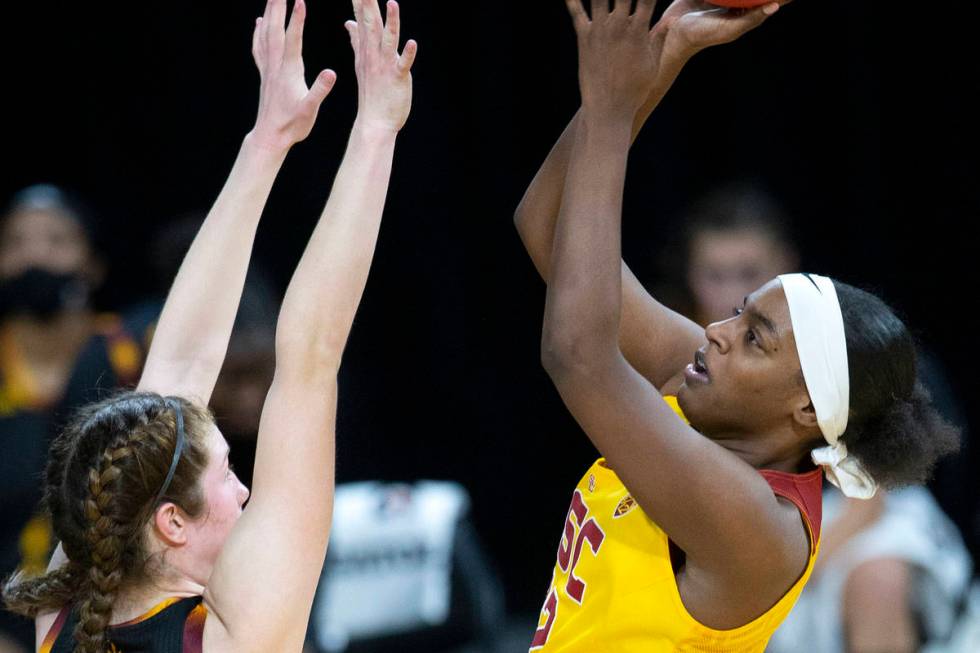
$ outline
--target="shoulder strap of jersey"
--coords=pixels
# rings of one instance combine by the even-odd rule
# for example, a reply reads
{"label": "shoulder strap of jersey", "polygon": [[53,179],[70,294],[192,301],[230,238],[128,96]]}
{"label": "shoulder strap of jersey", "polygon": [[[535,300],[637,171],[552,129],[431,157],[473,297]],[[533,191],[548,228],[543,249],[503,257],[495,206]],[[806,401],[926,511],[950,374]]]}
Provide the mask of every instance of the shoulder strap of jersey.
{"label": "shoulder strap of jersey", "polygon": [[202,600],[188,615],[185,621],[183,637],[182,653],[202,653],[203,647],[203,633],[204,625],[207,614],[207,609]]}
{"label": "shoulder strap of jersey", "polygon": [[43,641],[38,653],[50,653],[71,612],[71,606],[67,605],[60,610],[55,621],[50,628]]}
{"label": "shoulder strap of jersey", "polygon": [[[822,471],[818,468],[812,471],[802,474],[794,474],[770,470],[758,470],[777,496],[782,496],[795,504],[804,516],[813,542],[819,541],[822,513]],[[683,420],[688,421],[674,395],[666,395],[662,398]]]}
{"label": "shoulder strap of jersey", "polygon": [[758,470],[769,484],[775,494],[791,501],[799,508],[807,523],[813,542],[819,541],[822,516],[822,484],[823,474],[821,468],[816,469],[802,474],[795,474],[772,470]]}

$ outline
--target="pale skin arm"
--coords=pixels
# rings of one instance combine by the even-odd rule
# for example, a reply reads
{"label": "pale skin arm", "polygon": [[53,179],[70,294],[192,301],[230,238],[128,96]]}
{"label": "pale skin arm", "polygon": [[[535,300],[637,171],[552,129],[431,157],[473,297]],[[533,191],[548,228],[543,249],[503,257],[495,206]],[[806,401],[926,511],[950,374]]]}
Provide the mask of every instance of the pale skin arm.
{"label": "pale skin arm", "polygon": [[[695,580],[725,591],[726,597],[738,599],[740,613],[727,612],[719,618],[735,621],[767,610],[798,576],[806,563],[807,542],[798,514],[789,518],[764,479],[749,464],[688,427],[663,400],[655,388],[627,362],[620,348],[622,293],[620,224],[627,155],[635,117],[649,94],[658,61],[648,26],[654,1],[639,0],[635,14],[630,14],[629,0],[619,0],[611,13],[602,0],[593,1],[591,21],[579,0],[567,0],[578,37],[583,110],[570,151],[568,170],[555,231],[542,340],[542,360],[568,408],[647,514],[684,550],[702,574]],[[761,24],[773,4],[751,16]]]}
{"label": "pale skin arm", "polygon": [[411,103],[411,68],[417,48],[410,40],[399,56],[399,8],[396,2],[388,2],[386,25],[374,0],[354,0],[355,20],[347,24],[355,54],[359,96],[358,113],[331,195],[287,290],[277,326],[275,379],[268,395],[260,424],[251,501],[223,547],[204,594],[209,613],[204,636],[205,651],[300,651],[327,546],[333,508],[335,422],[337,399],[337,375],[343,352],[368,275],[375,248],[391,169],[396,135],[407,119]]}
{"label": "pale skin arm", "polygon": [[309,135],[322,102],[332,88],[337,76],[330,70],[321,71],[310,89],[306,86],[301,51],[305,6],[301,1],[284,33],[286,0],[269,0],[263,16],[256,21],[252,52],[261,77],[260,100],[256,125],[245,139],[226,183],[186,255],[163,308],[137,390],[184,397],[207,405],[224,360],[249,263],[257,226],[274,181],[291,146]]}
{"label": "pale skin arm", "polygon": [[[295,11],[288,31],[283,30],[286,9],[285,0],[270,0],[253,33],[252,52],[261,77],[259,105],[255,126],[246,136],[230,175],[182,263],[161,314],[137,390],[170,395],[180,395],[207,405],[222,365],[240,298],[258,222],[274,180],[291,146],[309,135],[321,104],[332,88],[337,75],[331,70],[322,71],[309,89],[306,84],[300,50],[305,7]],[[37,647],[55,620],[57,611],[36,616]],[[57,569],[67,560],[59,543],[47,570]]]}
{"label": "pale skin arm", "polygon": [[[692,359],[694,351],[706,343],[702,327],[663,305],[648,293],[624,261],[621,265],[622,283],[622,315],[619,337],[620,347],[629,363],[657,388],[662,388]],[[754,15],[739,18],[699,0],[674,0],[652,30],[653,50],[659,60],[649,92],[632,123],[631,142],[636,137],[690,58],[703,49],[735,40],[759,24]],[[572,147],[581,119],[580,110],[567,126],[530,184],[515,213],[515,224],[523,243],[542,278],[548,281],[555,230]]]}

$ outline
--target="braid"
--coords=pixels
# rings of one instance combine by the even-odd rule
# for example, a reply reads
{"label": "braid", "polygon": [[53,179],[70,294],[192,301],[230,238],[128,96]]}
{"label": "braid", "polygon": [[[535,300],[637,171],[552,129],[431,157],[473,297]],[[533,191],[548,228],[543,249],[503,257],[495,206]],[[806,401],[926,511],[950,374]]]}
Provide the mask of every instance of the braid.
{"label": "braid", "polygon": [[69,561],[62,566],[38,577],[26,577],[22,571],[13,574],[3,584],[3,601],[7,608],[29,618],[34,618],[40,613],[58,609],[74,600],[79,591],[85,572],[74,563]]}
{"label": "braid", "polygon": [[[205,438],[213,421],[207,409],[178,398],[168,398],[152,393],[124,392],[117,396],[80,408],[51,445],[45,476],[43,506],[68,561],[37,578],[18,573],[3,583],[3,598],[6,609],[30,617],[70,605],[80,620],[73,633],[76,653],[104,653],[112,647],[106,634],[113,606],[122,589],[151,582],[160,563],[151,553],[148,529],[162,494],[193,520],[203,515],[207,504],[199,481],[208,466],[208,455]],[[178,447],[177,410],[186,427],[184,447]]]}
{"label": "braid", "polygon": [[123,577],[121,566],[124,544],[127,539],[124,526],[117,522],[113,514],[114,483],[123,473],[115,463],[133,453],[127,440],[122,445],[106,450],[95,465],[89,470],[88,481],[89,495],[84,501],[84,512],[88,525],[85,537],[90,548],[91,563],[79,603],[79,622],[73,633],[77,643],[76,653],[105,653],[108,643],[106,632],[115,598]]}

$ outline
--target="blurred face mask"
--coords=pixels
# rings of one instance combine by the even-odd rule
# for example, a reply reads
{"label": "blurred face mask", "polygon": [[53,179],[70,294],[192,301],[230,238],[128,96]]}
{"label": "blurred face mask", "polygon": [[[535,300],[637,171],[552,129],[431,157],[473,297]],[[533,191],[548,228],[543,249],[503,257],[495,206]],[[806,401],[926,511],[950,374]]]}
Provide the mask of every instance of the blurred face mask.
{"label": "blurred face mask", "polygon": [[45,320],[50,320],[63,312],[82,309],[88,305],[90,291],[88,285],[79,274],[51,272],[42,268],[32,267],[15,276],[0,282],[0,319],[16,316],[25,315]]}

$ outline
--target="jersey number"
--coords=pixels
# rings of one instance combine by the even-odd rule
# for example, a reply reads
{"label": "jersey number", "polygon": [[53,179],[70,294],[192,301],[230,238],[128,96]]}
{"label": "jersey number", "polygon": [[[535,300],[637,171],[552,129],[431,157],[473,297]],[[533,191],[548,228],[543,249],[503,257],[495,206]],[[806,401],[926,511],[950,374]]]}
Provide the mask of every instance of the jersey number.
{"label": "jersey number", "polygon": [[[568,575],[564,591],[572,600],[581,605],[584,598],[587,583],[575,575],[575,569],[580,558],[584,543],[588,544],[594,556],[598,554],[605,535],[594,518],[586,519],[589,510],[580,491],[576,489],[567,515],[563,534],[558,551],[558,567]],[[554,579],[542,612],[548,616],[545,624],[536,631],[531,646],[531,651],[541,647],[546,643],[557,614],[558,602],[557,590]]]}

